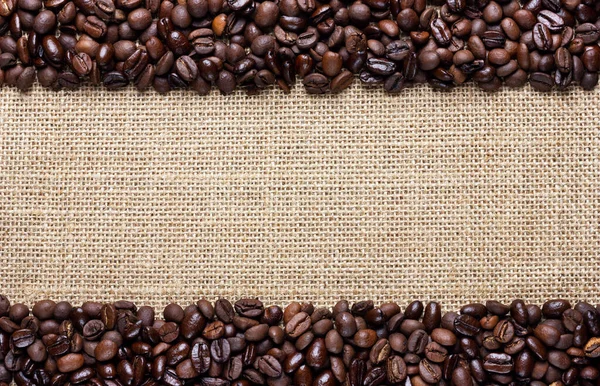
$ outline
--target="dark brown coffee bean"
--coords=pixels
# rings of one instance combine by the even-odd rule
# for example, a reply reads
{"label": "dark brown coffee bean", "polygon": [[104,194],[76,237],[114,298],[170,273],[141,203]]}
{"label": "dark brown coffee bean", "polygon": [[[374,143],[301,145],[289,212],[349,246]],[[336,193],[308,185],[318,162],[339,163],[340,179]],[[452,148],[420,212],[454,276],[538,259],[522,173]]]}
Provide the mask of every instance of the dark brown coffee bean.
{"label": "dark brown coffee bean", "polygon": [[502,374],[506,374],[510,373],[513,369],[513,362],[511,356],[507,354],[501,353],[491,353],[486,356],[483,364],[483,368],[487,371],[491,373]]}
{"label": "dark brown coffee bean", "polygon": [[335,77],[341,70],[343,63],[342,57],[337,53],[331,51],[327,51],[323,56],[322,63],[322,67],[324,74],[331,77]]}
{"label": "dark brown coffee bean", "polygon": [[233,321],[233,317],[235,313],[233,307],[229,301],[225,299],[220,299],[215,302],[215,306],[214,308],[216,316],[224,323],[230,323]]}
{"label": "dark brown coffee bean", "polygon": [[[180,332],[182,336],[186,339],[191,340],[200,335],[206,324],[206,319],[199,311],[195,310],[185,315],[181,322],[180,328]],[[183,73],[178,74],[183,78],[189,82],[193,81],[197,78],[198,74],[198,69],[196,63],[192,61],[193,65],[190,64],[189,72],[192,77],[187,79],[183,75]]]}
{"label": "dark brown coffee bean", "polygon": [[576,34],[576,37],[581,39],[584,44],[589,44],[597,42],[600,37],[600,31],[596,25],[591,23],[583,23],[578,26],[575,30]]}
{"label": "dark brown coffee bean", "polygon": [[244,334],[245,339],[250,342],[259,342],[267,338],[269,331],[269,324],[259,324],[248,329]]}
{"label": "dark brown coffee bean", "polygon": [[388,44],[385,48],[385,55],[391,60],[395,61],[399,61],[403,60],[408,56],[410,52],[410,48],[407,42],[403,40],[395,40]]}
{"label": "dark brown coffee bean", "polygon": [[[489,30],[489,31],[484,32],[480,39],[484,46],[489,49],[498,48],[503,48],[506,42],[506,38],[502,32],[498,31]],[[474,54],[478,58],[483,58],[480,54],[481,46],[475,43],[477,42],[476,38],[470,37],[469,42],[473,46],[470,47]],[[476,39],[471,43],[471,38]],[[548,39],[552,39],[549,36]]]}
{"label": "dark brown coffee bean", "polygon": [[[83,329],[83,336],[88,340],[95,340],[99,338],[105,331],[105,327],[104,323],[100,320],[94,319],[86,323]],[[78,59],[73,61],[73,67],[78,69],[82,72],[86,69],[88,74],[91,69],[91,59],[85,54],[80,54],[73,57]]]}
{"label": "dark brown coffee bean", "polygon": [[440,326],[442,316],[441,311],[441,307],[439,303],[434,302],[430,302],[425,306],[424,310],[423,323],[425,326],[425,330],[429,333]]}
{"label": "dark brown coffee bean", "polygon": [[118,351],[118,347],[116,343],[108,339],[104,339],[96,346],[95,351],[95,356],[96,360],[103,362],[109,361],[115,357]]}
{"label": "dark brown coffee bean", "polygon": [[268,355],[265,355],[257,359],[259,360],[257,362],[258,369],[261,373],[269,377],[273,377],[274,378],[279,377],[282,373],[282,368],[280,363],[272,356]]}
{"label": "dark brown coffee bean", "polygon": [[440,63],[440,58],[436,51],[421,51],[417,57],[417,61],[420,69],[427,71],[432,70],[437,67]]}
{"label": "dark brown coffee bean", "polygon": [[[36,79],[36,72],[34,67],[25,67],[18,77],[16,81],[16,87],[21,91],[25,91],[29,90],[32,86]],[[18,345],[23,345],[25,341],[23,337],[19,339]]]}
{"label": "dark brown coffee bean", "polygon": [[228,361],[230,357],[231,353],[229,342],[223,338],[213,340],[210,346],[210,350],[211,358],[217,363],[224,363]]}
{"label": "dark brown coffee bean", "polygon": [[454,322],[454,330],[460,334],[468,336],[475,336],[480,332],[481,328],[479,320],[478,320],[473,317],[469,315],[464,314],[457,317]]}
{"label": "dark brown coffee bean", "polygon": [[389,93],[397,93],[403,90],[405,85],[405,78],[402,73],[396,72],[385,79],[384,84],[384,90]]}
{"label": "dark brown coffee bean", "polygon": [[433,363],[426,359],[422,359],[419,364],[419,374],[422,379],[426,382],[432,384],[436,384],[442,379],[442,373],[441,368],[438,364]]}
{"label": "dark brown coffee bean", "polygon": [[80,354],[72,353],[61,357],[57,359],[56,363],[59,370],[64,373],[75,371],[81,368],[84,364],[84,357]]}
{"label": "dark brown coffee bean", "polygon": [[[285,326],[285,330],[286,334],[292,338],[297,338],[309,329],[311,325],[311,321],[310,317],[307,313],[303,312],[299,312],[291,318]],[[325,80],[316,76],[320,74],[312,74],[304,78],[304,83],[310,85],[311,89],[319,89],[324,86],[323,83],[326,83],[325,87],[328,87],[328,81],[324,76]],[[311,78],[307,78],[312,75],[315,75]]]}
{"label": "dark brown coffee bean", "polygon": [[428,343],[429,335],[423,330],[417,330],[412,333],[408,339],[407,346],[408,351],[412,353],[419,354],[419,355],[423,354]]}
{"label": "dark brown coffee bean", "polygon": [[13,0],[0,0],[0,17],[4,17],[4,18],[8,17],[12,14],[15,9],[17,3]]}
{"label": "dark brown coffee bean", "polygon": [[33,30],[37,33],[44,35],[49,33],[55,29],[57,21],[56,16],[52,11],[48,10],[44,10],[37,14],[33,23]]}
{"label": "dark brown coffee bean", "polygon": [[192,31],[189,35],[188,38],[196,53],[202,55],[206,55],[210,54],[214,51],[215,47],[215,33],[211,30],[207,28],[203,28]]}
{"label": "dark brown coffee bean", "polygon": [[514,335],[514,326],[511,321],[507,319],[503,319],[498,322],[494,329],[494,338],[499,342],[505,344],[509,342],[513,339]]}
{"label": "dark brown coffee bean", "polygon": [[178,74],[184,81],[189,82],[193,81],[198,75],[198,68],[196,64],[192,58],[186,55],[185,55],[178,58],[175,63],[175,68]]}
{"label": "dark brown coffee bean", "polygon": [[530,75],[530,83],[533,88],[539,91],[551,91],[553,87],[554,82],[552,78],[548,74],[540,72],[535,72]]}
{"label": "dark brown coffee bean", "polygon": [[375,331],[370,329],[361,329],[356,332],[353,338],[353,341],[355,345],[361,348],[370,348],[376,343],[377,339],[377,335]]}
{"label": "dark brown coffee bean", "polygon": [[432,35],[438,44],[442,46],[446,46],[449,45],[452,37],[452,33],[446,24],[442,19],[439,18],[434,20],[430,24],[430,26]]}
{"label": "dark brown coffee bean", "polygon": [[[32,344],[35,340],[36,336],[35,337],[35,332],[29,329],[21,329],[12,333],[10,340],[11,347],[15,349],[21,349],[26,348]],[[17,77],[18,78],[14,81],[18,83],[18,79],[24,70],[22,70]]]}
{"label": "dark brown coffee bean", "polygon": [[551,350],[548,354],[548,362],[555,367],[561,370],[568,370],[572,363],[570,358],[568,354],[562,351],[556,350]]}
{"label": "dark brown coffee bean", "polygon": [[592,338],[585,344],[584,348],[585,356],[591,358],[596,358],[600,357],[600,338],[596,337],[593,338]]}
{"label": "dark brown coffee bean", "polygon": [[547,346],[553,347],[559,340],[561,335],[559,330],[547,324],[539,324],[533,331],[534,335]]}

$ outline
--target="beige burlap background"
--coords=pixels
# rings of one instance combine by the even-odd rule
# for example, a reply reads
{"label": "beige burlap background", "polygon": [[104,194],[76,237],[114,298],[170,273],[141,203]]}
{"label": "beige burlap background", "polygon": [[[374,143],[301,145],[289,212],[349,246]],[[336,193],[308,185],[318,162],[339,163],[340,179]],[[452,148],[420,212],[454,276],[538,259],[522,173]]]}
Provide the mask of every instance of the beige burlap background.
{"label": "beige burlap background", "polygon": [[285,302],[296,299],[331,305],[337,298],[386,300],[437,299],[448,309],[471,300],[520,297],[537,302],[556,296],[600,302],[600,92],[588,93],[578,90],[560,94],[541,94],[528,89],[488,94],[467,86],[448,94],[418,87],[393,97],[357,86],[338,97],[307,97],[299,86],[290,96],[272,91],[257,97],[212,95],[204,98],[181,91],[164,97],[128,90],[116,92],[89,89],[70,93],[35,91],[25,95],[6,88],[1,90],[0,143],[0,290],[16,301],[30,302],[45,296],[69,300],[127,298],[159,307],[174,299],[187,303],[201,296],[260,296],[268,302]]}

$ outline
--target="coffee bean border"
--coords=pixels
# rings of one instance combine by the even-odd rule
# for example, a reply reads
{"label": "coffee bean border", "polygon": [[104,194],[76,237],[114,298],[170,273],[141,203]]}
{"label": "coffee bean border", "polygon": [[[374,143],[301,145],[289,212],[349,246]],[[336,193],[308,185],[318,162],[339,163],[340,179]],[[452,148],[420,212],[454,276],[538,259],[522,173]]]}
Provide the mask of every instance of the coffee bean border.
{"label": "coffee bean border", "polygon": [[163,94],[178,88],[188,88],[205,96],[214,85],[225,95],[239,87],[252,94],[273,85],[288,93],[299,76],[308,94],[339,93],[358,79],[368,85],[382,85],[387,92],[396,93],[411,85],[423,83],[444,90],[472,81],[485,90],[499,90],[502,86],[519,87],[528,83],[536,90],[564,89],[576,84],[589,91],[596,86],[600,67],[600,2],[596,0],[532,0],[522,3],[516,0],[435,0],[429,4],[424,0],[266,0],[4,0],[0,0],[0,86],[5,83],[26,92],[38,80],[41,85],[53,89],[75,89],[83,84],[102,85],[110,89],[120,88],[132,83],[140,90],[152,88]]}
{"label": "coffee bean border", "polygon": [[341,299],[333,308],[316,307],[310,303],[292,302],[284,308],[264,305],[259,299],[241,299],[233,304],[224,298],[212,303],[205,298],[185,307],[173,303],[166,306],[159,318],[153,308],[124,301],[110,303],[86,302],[78,307],[64,301],[40,300],[30,310],[24,303],[11,304],[6,297],[0,295],[0,386],[6,386],[13,381],[18,385],[167,386],[247,386],[256,385],[283,386],[472,385],[569,385],[596,386],[600,384],[600,307],[582,301],[572,306],[568,300],[556,299],[547,301],[541,307],[518,299],[507,305],[494,301],[467,304],[457,312],[443,312],[439,303],[415,301],[403,308],[392,302],[376,305],[371,301],[349,302]]}

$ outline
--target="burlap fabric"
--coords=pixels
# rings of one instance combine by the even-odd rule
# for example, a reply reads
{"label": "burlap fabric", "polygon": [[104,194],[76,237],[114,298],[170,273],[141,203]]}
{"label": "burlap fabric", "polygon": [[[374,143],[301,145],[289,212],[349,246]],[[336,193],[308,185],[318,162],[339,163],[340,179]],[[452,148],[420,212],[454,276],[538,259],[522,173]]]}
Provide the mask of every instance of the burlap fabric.
{"label": "burlap fabric", "polygon": [[600,127],[599,92],[574,91],[543,95],[528,89],[488,94],[468,86],[446,94],[419,87],[395,96],[357,86],[340,96],[308,97],[299,86],[288,96],[274,90],[257,97],[212,95],[203,98],[188,92],[140,95],[133,89],[118,92],[93,89],[58,94],[38,89],[24,95],[7,88],[1,89],[0,146],[0,289],[14,300],[29,302],[46,296],[74,301],[125,298],[160,307],[172,300],[189,302],[200,297],[260,296],[268,303],[300,299],[330,306],[338,298],[408,301],[415,298],[439,300],[447,309],[472,300],[521,298],[537,302],[556,296],[600,302]]}

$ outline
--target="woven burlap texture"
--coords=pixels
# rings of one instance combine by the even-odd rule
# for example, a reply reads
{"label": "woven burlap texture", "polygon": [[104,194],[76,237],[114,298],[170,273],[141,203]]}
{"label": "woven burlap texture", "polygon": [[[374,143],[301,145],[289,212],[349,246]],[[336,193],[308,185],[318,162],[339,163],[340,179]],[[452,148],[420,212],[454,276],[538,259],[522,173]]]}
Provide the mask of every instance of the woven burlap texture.
{"label": "woven burlap texture", "polygon": [[529,89],[484,93],[469,85],[446,94],[418,86],[393,97],[358,85],[339,96],[310,97],[298,86],[289,96],[273,90],[251,98],[242,93],[226,97],[216,93],[204,98],[183,90],[162,97],[154,93],[140,94],[133,89],[110,91],[95,89],[56,93],[37,89],[24,95],[6,87],[1,90],[0,195],[0,290],[16,301],[30,302],[43,297],[79,301],[125,298],[160,307],[174,300],[186,303],[198,298],[260,296],[267,304],[309,299],[320,305],[332,305],[337,298],[407,301],[416,298],[441,301],[446,309],[474,300],[523,298],[536,303],[555,296],[600,302],[600,109],[600,92],[539,93]]}

